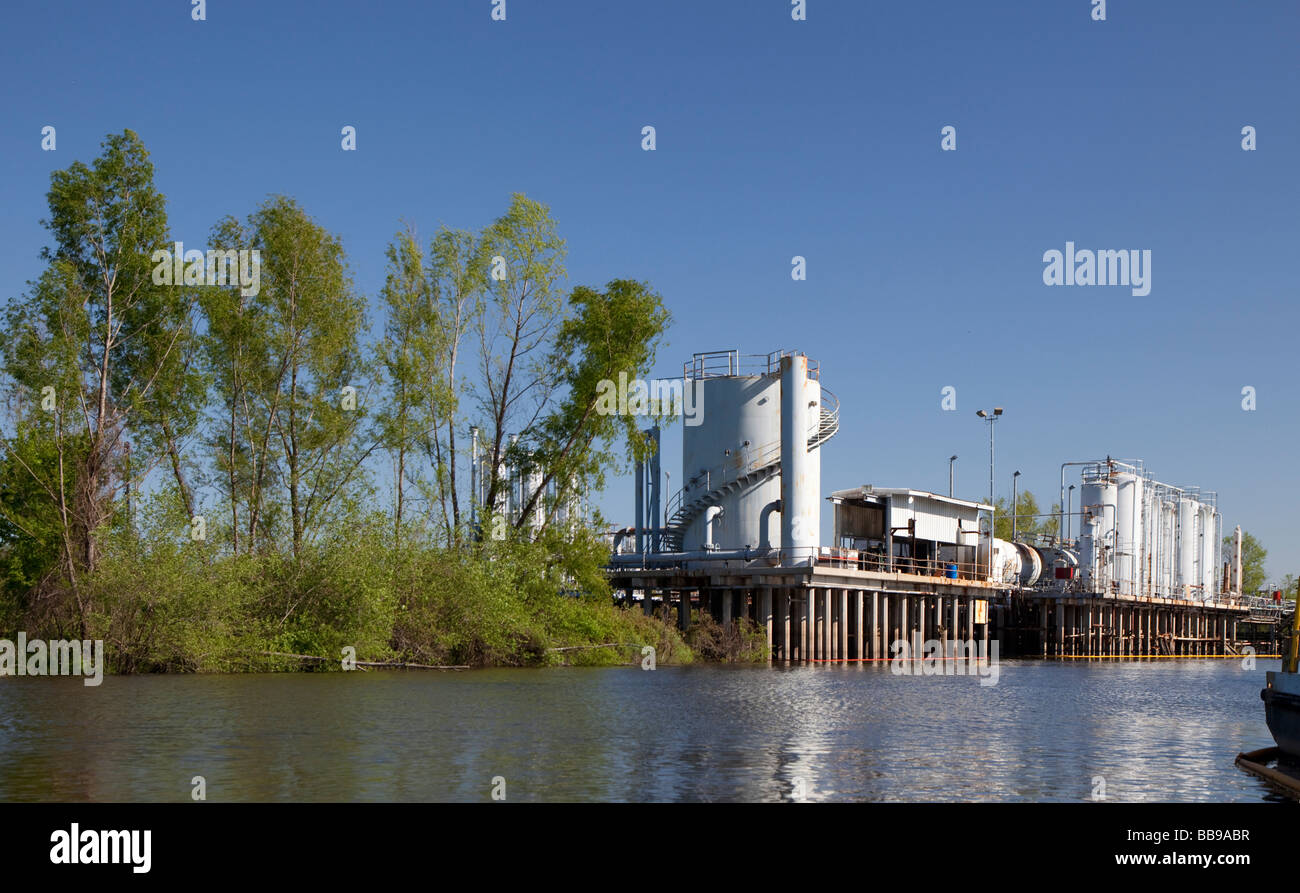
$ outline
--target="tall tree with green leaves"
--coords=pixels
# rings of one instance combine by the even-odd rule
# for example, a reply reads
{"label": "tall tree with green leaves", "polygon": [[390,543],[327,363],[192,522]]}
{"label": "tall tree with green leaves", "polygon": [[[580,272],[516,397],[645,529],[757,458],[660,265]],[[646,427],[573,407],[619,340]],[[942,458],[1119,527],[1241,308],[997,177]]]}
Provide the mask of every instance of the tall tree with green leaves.
{"label": "tall tree with green leaves", "polygon": [[[488,277],[484,241],[468,231],[442,227],[431,244],[432,293],[437,303],[442,346],[445,351],[445,360],[439,373],[430,376],[428,394],[433,425],[432,437],[426,443],[426,451],[436,471],[444,524],[451,542],[460,542],[462,520],[459,496],[457,431],[461,423],[460,400],[463,385],[460,375],[460,363],[465,337],[481,323]],[[451,503],[450,519],[445,505]]]}
{"label": "tall tree with green leaves", "polygon": [[[1036,498],[1029,490],[1021,490],[1016,497],[1016,508],[1015,529],[1017,538],[1022,540],[1039,535],[1054,535],[1059,525],[1055,516],[1047,517],[1037,502]],[[996,504],[995,527],[995,537],[1009,541],[1012,539],[1013,523],[1010,501],[1004,498],[999,498]]]}
{"label": "tall tree with green leaves", "polygon": [[558,371],[563,395],[526,436],[527,453],[542,473],[539,485],[525,499],[515,527],[525,528],[536,504],[554,481],[556,493],[552,504],[545,507],[544,529],[558,508],[573,495],[572,489],[581,482],[598,489],[604,485],[604,472],[615,464],[614,444],[622,438],[641,459],[646,448],[639,433],[645,417],[603,412],[601,397],[622,374],[630,380],[644,380],[652,367],[657,349],[671,318],[660,297],[647,283],[629,280],[613,280],[601,291],[583,286],[576,287],[569,299],[570,313],[560,327],[551,352],[551,366]]}
{"label": "tall tree with green leaves", "polygon": [[[159,449],[191,427],[198,392],[184,368],[192,337],[193,289],[154,281],[155,252],[169,246],[164,196],[155,189],[153,165],[140,138],[129,130],[104,140],[101,155],[89,165],[79,162],[52,174],[48,200],[50,216],[44,221],[54,240],[42,255],[50,264],[27,297],[10,307],[4,339],[5,374],[28,396],[26,406],[42,406],[41,395],[54,395],[48,428],[56,459],[45,474],[28,467],[41,492],[55,505],[60,520],[64,570],[75,596],[81,575],[98,567],[102,532],[112,520],[123,474],[121,459],[125,439],[134,431],[148,449]],[[77,595],[83,626],[86,607]],[[141,456],[146,468],[152,457]]]}
{"label": "tall tree with green leaves", "polygon": [[527,458],[511,450],[508,458],[509,434],[530,430],[541,417],[560,379],[551,349],[566,308],[563,291],[565,246],[547,207],[521,194],[514,194],[510,207],[483,235],[483,251],[488,273],[485,309],[478,319],[480,377],[476,388],[480,410],[486,422],[488,482],[484,501],[488,511],[498,511],[507,483],[499,472],[509,463],[518,466]]}
{"label": "tall tree with green leaves", "polygon": [[432,408],[441,402],[429,389],[443,389],[443,382],[438,371],[446,351],[442,343],[437,304],[423,250],[413,229],[409,227],[397,235],[387,248],[388,272],[381,296],[386,313],[384,335],[378,346],[380,362],[386,375],[389,392],[376,418],[379,435],[394,460],[394,536],[400,542],[405,506],[405,491],[408,475],[407,458],[413,446],[424,442],[433,426]]}
{"label": "tall tree with green leaves", "polygon": [[232,514],[241,503],[248,515],[248,550],[253,551],[273,503],[270,490],[277,486],[285,517],[285,533],[295,556],[300,555],[307,539],[325,526],[340,498],[359,482],[364,460],[375,447],[360,438],[366,370],[359,342],[365,327],[364,299],[354,291],[341,242],[312,220],[294,200],[279,195],[267,200],[242,227],[228,219],[217,227],[228,247],[242,237],[244,247],[261,251],[260,291],[237,303],[237,289],[206,301],[213,380],[223,406],[223,420],[216,437],[217,459],[232,498]]}

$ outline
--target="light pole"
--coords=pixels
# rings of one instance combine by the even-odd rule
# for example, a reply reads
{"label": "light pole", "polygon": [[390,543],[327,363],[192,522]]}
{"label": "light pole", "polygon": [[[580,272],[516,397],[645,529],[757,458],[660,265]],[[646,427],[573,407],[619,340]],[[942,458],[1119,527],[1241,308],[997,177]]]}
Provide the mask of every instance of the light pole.
{"label": "light pole", "polygon": [[949,482],[949,497],[955,497],[955,462],[959,456],[954,455],[951,456],[949,461],[950,465]]}
{"label": "light pole", "polygon": [[1018,469],[1013,475],[1013,493],[1012,510],[1013,520],[1012,540],[1014,543],[1017,539],[1018,500],[1017,498],[1018,486],[1018,477],[1022,474]]}
{"label": "light pole", "polygon": [[1076,485],[1070,485],[1068,489],[1067,498],[1067,506],[1066,523],[1065,538],[1062,542],[1063,546],[1069,539],[1072,532],[1072,495]]}
{"label": "light pole", "polygon": [[1003,407],[996,407],[990,411],[978,410],[976,415],[988,422],[990,439],[989,500],[989,550],[988,554],[989,568],[989,575],[992,576],[992,571],[994,536],[995,505],[994,500],[994,434],[993,425],[1003,412]]}

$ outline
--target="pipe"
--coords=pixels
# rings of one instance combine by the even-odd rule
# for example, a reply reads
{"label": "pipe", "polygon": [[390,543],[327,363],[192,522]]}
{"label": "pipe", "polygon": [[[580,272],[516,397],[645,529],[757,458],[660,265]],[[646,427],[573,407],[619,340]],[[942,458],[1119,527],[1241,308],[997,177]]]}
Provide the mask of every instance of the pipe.
{"label": "pipe", "polygon": [[713,528],[713,523],[716,518],[722,514],[722,509],[718,506],[711,506],[705,511],[704,526],[704,550],[711,553],[716,550],[716,545],[714,541]]}
{"label": "pipe", "polygon": [[771,512],[782,512],[782,501],[778,498],[765,505],[760,512],[759,524],[760,536],[760,551],[764,553],[771,553],[771,539],[769,533]]}
{"label": "pipe", "polygon": [[1242,569],[1242,528],[1238,525],[1235,529],[1235,544],[1233,570],[1233,576],[1236,584],[1235,588],[1239,593],[1243,590]]}

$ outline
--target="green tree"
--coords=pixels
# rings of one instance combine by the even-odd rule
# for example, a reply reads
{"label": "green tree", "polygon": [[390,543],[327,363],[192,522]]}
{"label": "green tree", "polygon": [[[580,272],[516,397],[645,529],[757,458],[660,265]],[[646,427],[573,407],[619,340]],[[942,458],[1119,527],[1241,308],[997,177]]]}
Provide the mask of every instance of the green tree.
{"label": "green tree", "polygon": [[397,235],[387,248],[388,272],[381,296],[386,313],[384,335],[379,344],[379,358],[388,383],[389,393],[384,408],[375,416],[379,435],[394,460],[394,537],[400,543],[405,505],[405,496],[408,473],[407,458],[413,444],[423,442],[433,427],[429,412],[431,402],[435,405],[443,401],[431,399],[430,388],[442,389],[441,365],[446,352],[441,342],[437,303],[432,294],[432,282],[426,269],[423,249],[410,227]]}
{"label": "green tree", "polygon": [[442,510],[443,525],[449,542],[460,542],[461,514],[459,496],[457,431],[461,423],[460,409],[463,384],[460,378],[460,357],[466,335],[480,324],[484,310],[488,275],[484,252],[485,240],[469,232],[442,227],[433,241],[430,252],[433,295],[437,303],[438,340],[446,353],[440,369],[430,370],[426,397],[433,430],[424,443],[426,455],[435,472],[437,497]]}
{"label": "green tree", "polygon": [[566,248],[547,207],[520,194],[514,194],[508,211],[494,222],[483,235],[483,256],[487,259],[488,275],[485,311],[477,320],[480,372],[476,388],[480,411],[486,420],[488,484],[485,495],[485,510],[498,511],[507,483],[500,473],[508,464],[520,465],[526,457],[513,452],[507,461],[510,432],[530,431],[542,416],[560,380],[551,349],[566,306],[560,285],[566,274],[563,262]]}
{"label": "green tree", "polygon": [[292,555],[301,556],[306,540],[322,529],[358,483],[363,462],[375,446],[362,444],[358,435],[363,414],[366,370],[359,343],[365,324],[363,298],[354,291],[341,242],[312,220],[294,200],[278,195],[267,200],[241,227],[233,220],[222,221],[217,231],[227,247],[246,239],[240,247],[261,251],[260,292],[236,303],[234,295],[211,296],[204,306],[208,313],[213,380],[225,409],[217,439],[217,461],[227,479],[235,523],[241,502],[249,511],[249,551],[255,549],[259,526],[266,523],[269,487],[278,484]]}
{"label": "green tree", "polygon": [[[114,519],[115,499],[124,477],[122,457],[127,437],[134,431],[147,449],[165,448],[192,427],[198,393],[184,368],[192,336],[193,289],[154,280],[155,253],[169,243],[164,197],[154,187],[154,169],[141,139],[130,130],[105,138],[102,154],[89,165],[78,162],[51,175],[46,225],[54,242],[42,252],[49,265],[27,296],[9,308],[3,346],[5,373],[23,395],[26,411],[48,411],[48,420],[16,419],[15,426],[51,437],[54,458],[43,472],[26,464],[41,493],[55,506],[61,529],[62,563],[84,627],[87,606],[80,594],[80,576],[93,573],[99,562],[101,536]],[[52,395],[55,408],[34,410],[44,395]],[[8,451],[22,465],[23,449]],[[153,464],[148,455],[141,457],[141,468]]]}
{"label": "green tree", "polygon": [[[1017,493],[1015,528],[1017,537],[1022,541],[1039,534],[1054,534],[1058,526],[1056,517],[1045,517],[1034,495],[1029,490],[1023,490]],[[995,527],[995,536],[1000,539],[1010,541],[1012,537],[1013,522],[1010,501],[1004,498],[999,498],[996,504]]]}
{"label": "green tree", "polygon": [[604,471],[614,463],[613,444],[622,436],[635,450],[645,450],[638,432],[645,419],[601,411],[601,394],[623,372],[629,380],[644,378],[653,364],[657,348],[670,319],[661,297],[642,281],[614,280],[601,291],[582,286],[575,288],[569,300],[571,312],[561,327],[552,350],[551,366],[559,372],[564,394],[530,432],[527,455],[540,468],[542,479],[521,510],[516,527],[524,527],[535,506],[552,482],[556,484],[555,498],[545,511],[544,528],[558,507],[581,482],[599,490],[604,484]]}

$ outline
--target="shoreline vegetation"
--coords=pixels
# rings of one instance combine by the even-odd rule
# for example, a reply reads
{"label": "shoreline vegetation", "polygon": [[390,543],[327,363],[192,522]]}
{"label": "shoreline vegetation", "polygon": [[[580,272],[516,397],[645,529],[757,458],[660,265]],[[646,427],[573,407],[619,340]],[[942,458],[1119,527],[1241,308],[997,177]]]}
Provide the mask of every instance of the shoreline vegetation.
{"label": "shoreline vegetation", "polygon": [[611,546],[587,496],[653,448],[641,431],[646,419],[603,410],[603,383],[648,376],[671,316],[646,282],[618,278],[599,288],[567,284],[566,247],[546,206],[516,193],[503,214],[477,232],[441,226],[425,241],[408,222],[388,242],[383,288],[369,297],[356,290],[343,244],[288,196],[271,196],[245,216],[216,219],[204,252],[193,233],[173,233],[144,142],[130,130],[106,137],[99,158],[51,173],[44,271],[21,296],[9,296],[0,338],[0,561],[0,634],[102,641],[111,674],[340,670],[349,654],[362,667],[584,666],[639,663],[648,644],[658,664],[766,659],[766,645],[754,628],[700,618],[683,637],[670,609],[647,618],[638,606],[616,606],[603,567]]}

